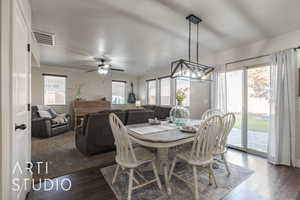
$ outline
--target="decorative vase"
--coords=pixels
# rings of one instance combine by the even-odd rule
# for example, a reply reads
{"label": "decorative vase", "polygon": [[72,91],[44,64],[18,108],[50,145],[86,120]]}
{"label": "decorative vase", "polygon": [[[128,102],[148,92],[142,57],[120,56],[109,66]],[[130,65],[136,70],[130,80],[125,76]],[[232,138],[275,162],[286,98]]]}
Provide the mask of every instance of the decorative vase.
{"label": "decorative vase", "polygon": [[178,105],[174,106],[170,111],[170,120],[178,126],[184,126],[187,122],[190,116],[190,114],[189,110],[185,107],[179,102],[178,101]]}

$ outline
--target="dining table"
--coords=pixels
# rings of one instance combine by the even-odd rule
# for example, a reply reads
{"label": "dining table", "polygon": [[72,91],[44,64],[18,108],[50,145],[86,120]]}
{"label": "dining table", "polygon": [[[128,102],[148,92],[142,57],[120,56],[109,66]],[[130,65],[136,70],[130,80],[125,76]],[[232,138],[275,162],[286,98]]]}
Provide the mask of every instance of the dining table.
{"label": "dining table", "polygon": [[[157,149],[156,154],[156,164],[158,171],[158,173],[164,177],[167,193],[171,196],[171,189],[169,181],[169,171],[170,165],[172,161],[169,159],[170,149],[178,146],[193,142],[194,140],[195,133],[184,132],[180,130],[180,126],[176,126],[175,124],[165,122],[158,125],[151,125],[148,123],[142,124],[138,124],[130,125],[126,126],[129,136],[133,142],[145,147]],[[201,124],[201,120],[190,120],[189,123],[191,125],[196,126]]]}

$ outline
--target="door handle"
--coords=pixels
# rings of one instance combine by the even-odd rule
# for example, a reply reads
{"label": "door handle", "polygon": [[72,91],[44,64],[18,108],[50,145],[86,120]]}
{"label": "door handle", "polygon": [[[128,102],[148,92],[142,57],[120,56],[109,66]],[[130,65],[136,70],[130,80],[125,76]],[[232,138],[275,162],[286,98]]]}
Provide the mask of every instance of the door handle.
{"label": "door handle", "polygon": [[15,125],[15,130],[20,129],[21,130],[25,130],[27,128],[26,124],[23,124],[19,125]]}

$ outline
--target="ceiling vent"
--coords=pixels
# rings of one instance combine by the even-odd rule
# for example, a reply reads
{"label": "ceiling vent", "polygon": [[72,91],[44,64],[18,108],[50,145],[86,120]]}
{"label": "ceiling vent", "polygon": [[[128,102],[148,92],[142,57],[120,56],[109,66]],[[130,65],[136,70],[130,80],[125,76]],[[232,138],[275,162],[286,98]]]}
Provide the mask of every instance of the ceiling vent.
{"label": "ceiling vent", "polygon": [[55,34],[49,33],[38,31],[34,31],[34,34],[36,39],[38,43],[46,45],[54,46],[55,44]]}

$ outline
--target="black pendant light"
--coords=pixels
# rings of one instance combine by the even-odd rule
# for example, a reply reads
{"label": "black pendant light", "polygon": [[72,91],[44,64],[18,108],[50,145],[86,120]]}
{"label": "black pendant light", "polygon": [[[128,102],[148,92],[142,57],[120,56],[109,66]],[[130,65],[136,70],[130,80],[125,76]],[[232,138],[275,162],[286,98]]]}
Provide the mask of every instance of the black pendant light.
{"label": "black pendant light", "polygon": [[[171,65],[171,78],[181,78],[199,81],[209,81],[207,78],[208,74],[214,70],[214,68],[210,66],[204,65],[199,63],[199,42],[198,38],[199,32],[199,24],[202,20],[198,17],[192,14],[186,17],[189,23],[189,40],[188,49],[189,47],[188,56],[188,60],[182,59],[177,60],[172,62]],[[196,54],[197,58],[196,62],[192,62],[191,59],[191,27],[194,23],[197,27],[197,41]]]}

